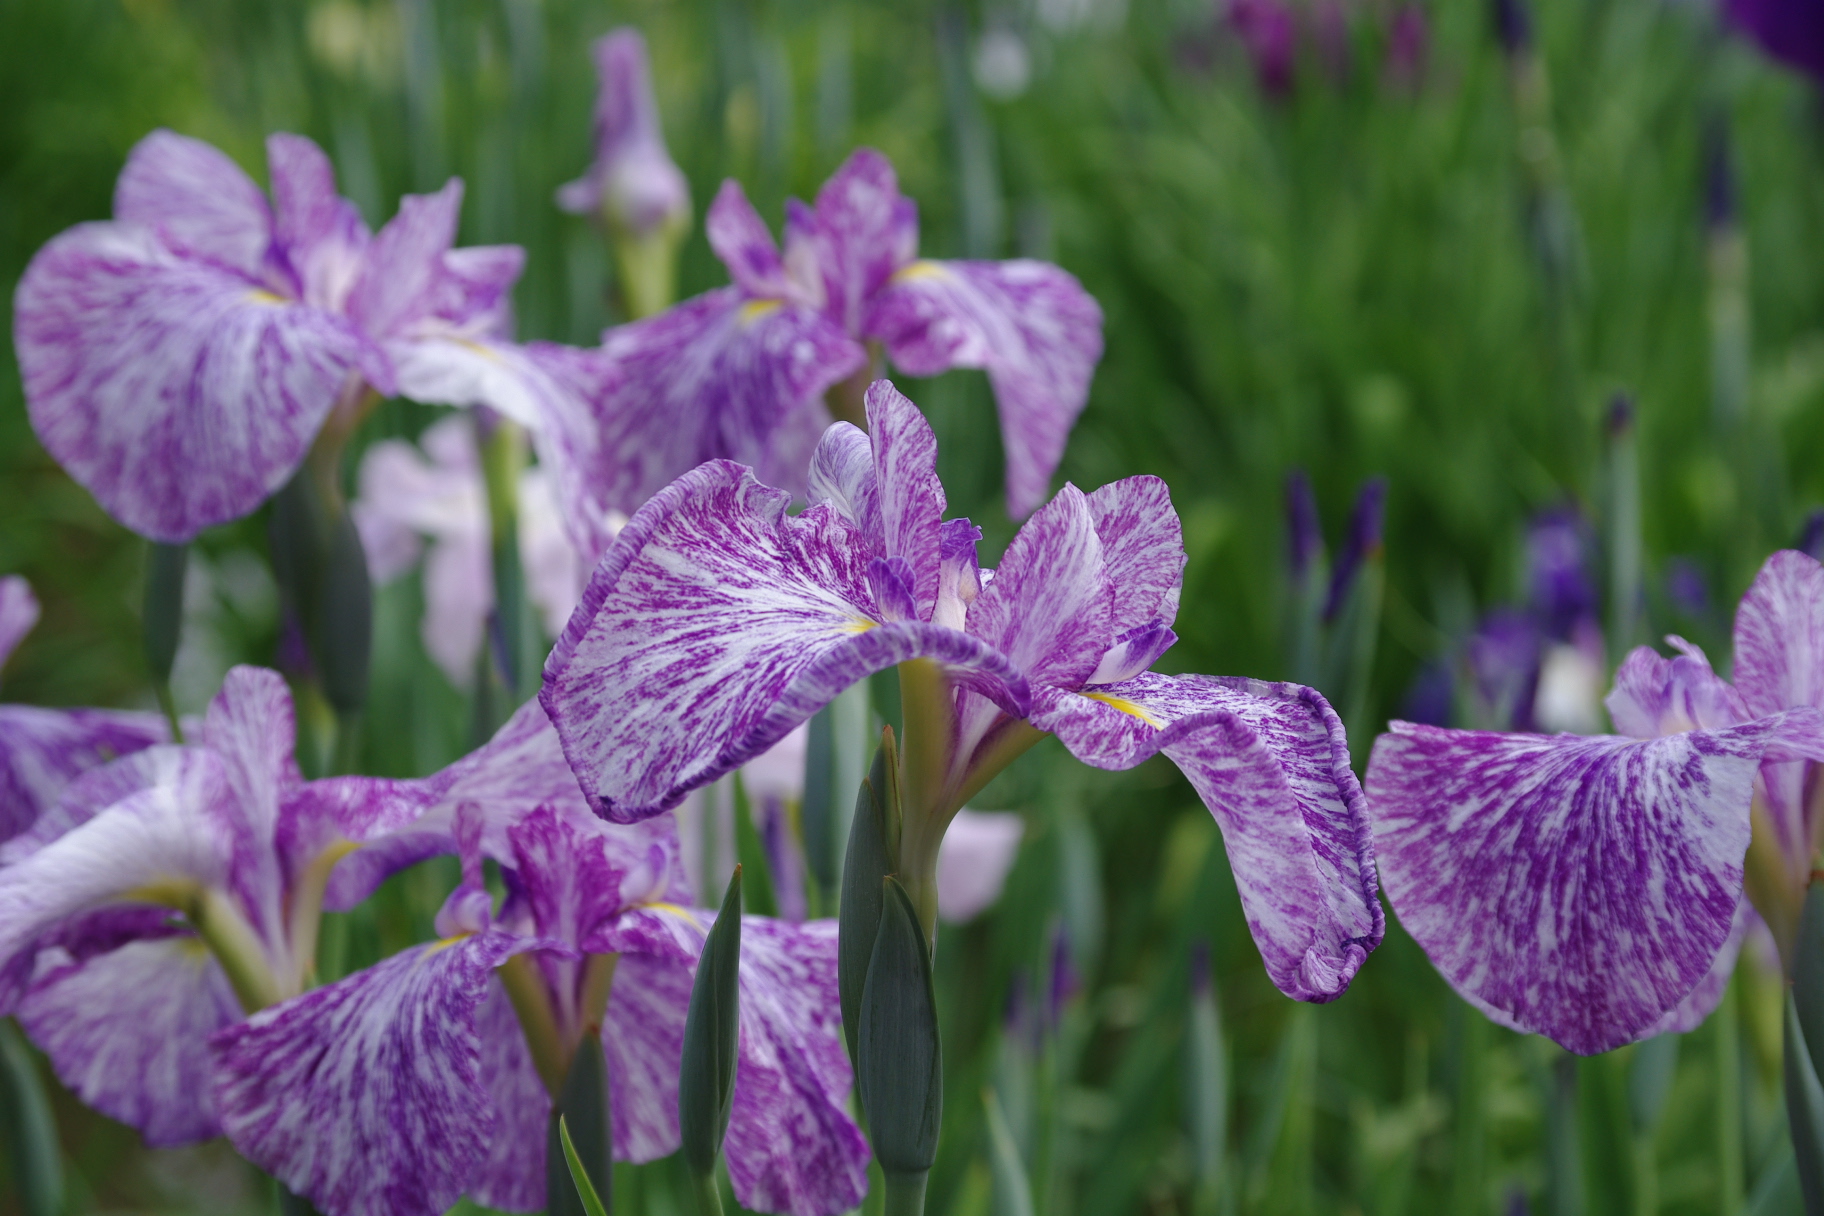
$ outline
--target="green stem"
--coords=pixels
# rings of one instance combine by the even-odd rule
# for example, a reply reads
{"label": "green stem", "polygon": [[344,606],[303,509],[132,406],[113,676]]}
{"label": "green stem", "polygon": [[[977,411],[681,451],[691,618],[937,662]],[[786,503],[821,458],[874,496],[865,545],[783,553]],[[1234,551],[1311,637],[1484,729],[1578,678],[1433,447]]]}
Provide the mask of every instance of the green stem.
{"label": "green stem", "polygon": [[361,747],[360,710],[344,710],[336,714],[335,746],[331,770],[332,775],[348,775],[356,772],[359,767]]}
{"label": "green stem", "polygon": [[1737,979],[1732,977],[1711,1020],[1715,1035],[1717,1094],[1716,1108],[1718,1201],[1718,1216],[1737,1216],[1741,1212],[1744,1189],[1741,1093],[1741,1044],[1738,1012]]}
{"label": "green stem", "polygon": [[885,1186],[885,1201],[884,1216],[922,1216],[924,1211],[928,1172],[898,1173],[884,1172]]}
{"label": "green stem", "polygon": [[693,1175],[691,1186],[699,1216],[722,1216],[723,1210],[718,1181],[713,1171],[709,1173]]}

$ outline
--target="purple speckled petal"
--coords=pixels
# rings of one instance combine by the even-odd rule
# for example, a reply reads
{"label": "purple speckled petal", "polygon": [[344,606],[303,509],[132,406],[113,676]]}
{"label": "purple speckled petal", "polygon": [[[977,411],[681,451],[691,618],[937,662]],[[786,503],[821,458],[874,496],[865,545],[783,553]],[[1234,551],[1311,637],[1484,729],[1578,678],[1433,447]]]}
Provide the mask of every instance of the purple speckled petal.
{"label": "purple speckled petal", "polygon": [[849,685],[877,670],[917,656],[938,659],[965,685],[992,696],[1016,713],[1024,707],[1025,683],[1004,655],[966,634],[917,622],[881,624],[866,579],[867,554],[854,528],[827,503],[790,518],[787,494],[762,486],[748,470],[728,462],[711,462],[680,478],[639,511],[598,566],[581,604],[547,663],[542,698],[592,806],[608,818],[631,822],[675,805],[686,793],[760,754]]}
{"label": "purple speckled petal", "polygon": [[281,133],[268,136],[267,149],[275,212],[275,239],[295,275],[304,303],[337,312],[344,306],[359,275],[371,235],[355,204],[337,194],[333,167],[321,148],[306,137]]}
{"label": "purple speckled petal", "polygon": [[49,452],[120,521],[155,540],[185,542],[204,528],[248,513],[291,475],[356,368],[373,350],[344,318],[270,294],[256,281],[203,261],[178,259],[145,229],[116,224],[83,224],[64,233],[38,251],[15,293],[15,340],[32,424]]}
{"label": "purple speckled petal", "polygon": [[1119,635],[1102,657],[1094,671],[1087,677],[1086,684],[1091,686],[1120,683],[1149,670],[1159,658],[1177,642],[1177,635],[1156,617],[1146,624],[1134,627]]}
{"label": "purple speckled petal", "polygon": [[739,183],[732,178],[724,181],[706,216],[706,233],[711,247],[727,268],[735,285],[748,295],[763,300],[778,300],[794,294],[773,236],[746,196]]}
{"label": "purple speckled petal", "polygon": [[262,272],[273,237],[273,218],[265,196],[243,170],[226,154],[206,142],[159,128],[142,139],[132,150],[117,182],[113,206],[116,221],[155,230],[171,250],[256,276]]}
{"label": "purple speckled petal", "polygon": [[881,379],[868,388],[865,400],[875,470],[882,531],[882,551],[886,557],[908,562],[919,619],[930,620],[935,606],[940,573],[941,525],[946,506],[945,493],[936,471],[937,447],[935,435],[918,408],[889,382]]}
{"label": "purple speckled petal", "polygon": [[1719,1003],[1732,977],[1746,936],[1759,920],[1749,900],[1744,897],[1738,904],[1730,932],[1723,946],[1717,953],[1709,969],[1687,996],[1661,1019],[1645,1037],[1661,1034],[1690,1032],[1702,1024]]}
{"label": "purple speckled petal", "polygon": [[946,922],[963,923],[973,919],[998,900],[1024,834],[1024,820],[1019,814],[1008,812],[979,812],[963,809],[954,816],[940,846],[936,875],[939,915]]}
{"label": "purple speckled petal", "polygon": [[872,299],[861,327],[862,336],[882,340],[893,363],[911,375],[930,376],[953,367],[985,367],[997,399],[1007,463],[1007,498],[1010,514],[1023,517],[1044,500],[1071,428],[1087,401],[1090,380],[1102,352],[1102,319],[1100,309],[1071,274],[1045,263],[1017,260],[1002,262],[913,262],[896,271],[887,287]]}
{"label": "purple speckled petal", "polygon": [[396,374],[398,393],[422,403],[458,407],[486,406],[542,436],[553,424],[553,417],[576,408],[540,361],[525,348],[494,339],[462,336],[436,330],[387,342],[386,350]]}
{"label": "purple speckled petal", "polygon": [[4,664],[18,644],[35,626],[40,616],[40,606],[27,580],[20,576],[13,575],[0,578],[0,667]]}
{"label": "purple speckled petal", "polygon": [[599,926],[630,905],[669,900],[684,895],[675,823],[665,815],[634,825],[607,824],[591,814],[578,797],[562,805],[539,807],[507,829],[509,853],[496,859],[514,870],[537,934],[580,947]]}
{"label": "purple speckled petal", "polygon": [[1383,935],[1383,917],[1376,893],[1375,852],[1362,792],[1352,771],[1342,725],[1319,693],[1296,685],[1203,676],[1170,677],[1148,673],[1128,682],[1083,693],[1048,690],[1035,696],[1033,725],[1055,732],[1076,757],[1098,767],[1124,770],[1161,751],[1183,771],[1214,816],[1222,833],[1250,928],[1272,982],[1294,999],[1323,1002],[1338,997]]}
{"label": "purple speckled petal", "polygon": [[1734,682],[1751,716],[1759,717],[1802,705],[1824,708],[1824,569],[1814,558],[1794,550],[1780,550],[1768,558],[1738,608],[1735,626]]}
{"label": "purple speckled petal", "polygon": [[799,211],[788,224],[787,263],[814,265],[821,278],[826,311],[848,334],[861,336],[870,300],[885,287],[893,273],[916,256],[918,239],[916,204],[899,194],[896,175],[888,159],[870,148],[857,149],[819,190],[814,215]]}
{"label": "purple speckled petal", "polygon": [[1376,744],[1367,779],[1383,881],[1403,924],[1453,986],[1517,1027],[1545,1034],[1580,1054],[1607,1050],[1646,1035],[1702,981],[1729,935],[1740,897],[1754,779],[1764,752],[1810,733],[1815,752],[1819,718],[1807,708],[1720,731],[1694,731],[1641,742],[1622,738],[1480,733],[1396,723]]}
{"label": "purple speckled petal", "polygon": [[684,1026],[693,978],[691,963],[671,958],[629,952],[618,964],[602,1033],[611,1076],[615,1157],[634,1162],[652,1161],[676,1151],[680,1143],[677,1115],[677,1092]]}
{"label": "purple speckled petal", "polygon": [[208,1036],[242,1018],[241,1007],[221,970],[198,938],[184,935],[128,942],[111,951],[80,961],[43,957],[40,974],[18,1006],[18,1016],[28,1036],[49,1057],[60,1080],[89,1106],[140,1131],[149,1146],[160,1147],[200,1141],[220,1133],[209,1085]]}
{"label": "purple speckled petal", "polygon": [[435,311],[445,275],[444,256],[453,246],[463,193],[461,180],[453,178],[435,194],[403,196],[397,214],[372,238],[364,270],[348,295],[348,314],[377,340],[395,337],[411,323]]}
{"label": "purple speckled petal", "polygon": [[62,790],[81,773],[168,739],[168,729],[162,715],[129,711],[85,710],[61,711],[21,705],[0,705],[0,845],[25,833],[51,810]]}
{"label": "purple speckled petal", "polygon": [[885,546],[881,515],[880,492],[872,443],[867,433],[847,422],[837,422],[827,427],[814,451],[807,479],[809,501],[814,505],[828,500],[859,531],[864,542],[875,551],[884,553]]}
{"label": "purple speckled petal", "polygon": [[234,857],[246,838],[245,823],[236,808],[226,766],[218,755],[205,749],[162,746],[144,750],[119,762],[144,774],[143,788],[0,870],[0,961],[9,960],[62,919],[123,897],[149,883],[187,879],[226,890],[232,883]]}
{"label": "purple speckled petal", "polygon": [[1103,547],[1104,559],[1114,594],[1113,630],[1118,634],[1148,624],[1156,619],[1169,628],[1175,619],[1186,558],[1180,525],[1165,481],[1151,476],[1134,476],[1102,486],[1087,496],[1089,508]]}
{"label": "purple speckled petal", "polygon": [[485,1206],[517,1212],[537,1212],[546,1206],[544,1157],[551,1099],[537,1073],[518,1018],[502,985],[492,982],[474,1017],[480,1044],[480,1080],[497,1115],[492,1136],[488,1139],[484,1158],[469,1184],[469,1196]]}
{"label": "purple speckled petal", "polygon": [[969,632],[1006,654],[1032,682],[1073,689],[1088,679],[1114,641],[1113,618],[1114,597],[1093,512],[1085,495],[1069,484],[1018,531],[992,579],[968,612]]}
{"label": "purple speckled petal", "polygon": [[581,214],[604,212],[610,222],[640,237],[689,211],[688,184],[667,153],[660,128],[644,40],[637,30],[623,27],[596,41],[593,48],[600,84],[594,117],[595,159],[585,177],[558,189],[558,205],[564,210]]}
{"label": "purple speckled petal", "polygon": [[[769,457],[787,428],[809,430],[792,441],[799,446],[829,424],[821,396],[865,363],[866,352],[812,307],[770,299],[754,299],[733,288],[709,292],[653,317],[606,333],[603,352],[609,364],[604,392],[590,402],[596,426],[588,476],[602,505],[629,514],[670,481],[707,459],[734,459],[772,474],[782,472]],[[803,489],[805,451],[798,451],[798,465],[783,487],[797,492]]]}
{"label": "purple speckled petal", "polygon": [[504,934],[492,933],[410,949],[333,985],[273,1006],[214,1036],[214,1095],[224,1131],[243,1155],[328,1216],[434,1216],[455,1204],[485,1159],[497,1119],[483,1081],[475,1013],[493,985],[493,968],[532,943]]}

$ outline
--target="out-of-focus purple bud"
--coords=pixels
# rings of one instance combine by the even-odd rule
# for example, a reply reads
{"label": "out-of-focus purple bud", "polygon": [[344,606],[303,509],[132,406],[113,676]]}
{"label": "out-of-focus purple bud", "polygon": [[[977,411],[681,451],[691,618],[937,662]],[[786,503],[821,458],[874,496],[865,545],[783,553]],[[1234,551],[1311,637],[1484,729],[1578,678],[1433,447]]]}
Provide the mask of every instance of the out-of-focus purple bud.
{"label": "out-of-focus purple bud", "polygon": [[1416,676],[1404,699],[1401,717],[1408,721],[1435,726],[1450,726],[1455,686],[1451,664],[1440,660],[1428,663]]}
{"label": "out-of-focus purple bud", "polygon": [[1737,212],[1737,190],[1732,161],[1729,133],[1726,117],[1714,113],[1706,124],[1704,143],[1704,187],[1706,224],[1711,231],[1734,225]]}
{"label": "out-of-focus purple bud", "polygon": [[1410,87],[1416,86],[1423,80],[1429,60],[1430,38],[1429,22],[1424,7],[1417,3],[1406,3],[1396,11],[1388,28],[1383,71],[1387,78],[1397,84]]}
{"label": "out-of-focus purple bud", "polygon": [[1289,561],[1293,582],[1302,582],[1322,555],[1324,546],[1315,497],[1309,478],[1303,469],[1293,469],[1287,479],[1286,504]]}
{"label": "out-of-focus purple bud", "polygon": [[1207,995],[1212,990],[1212,974],[1209,941],[1200,938],[1193,943],[1190,956],[1189,975],[1189,986],[1191,994],[1195,997]]}
{"label": "out-of-focus purple bud", "polygon": [[[1674,557],[1668,560],[1665,575],[1667,597],[1676,612],[1689,617],[1708,618],[1712,609],[1707,582],[1701,568],[1694,560],[1684,557]],[[1824,548],[1824,512],[1816,512],[1808,523],[1804,538]],[[1807,552],[1817,558],[1818,553],[1808,548]]]}
{"label": "out-of-focus purple bud", "polygon": [[1509,1191],[1507,1204],[1505,1210],[1505,1216],[1529,1216],[1530,1209],[1525,1192],[1517,1187]]}
{"label": "out-of-focus purple bud", "polygon": [[1798,539],[1793,547],[1817,560],[1824,561],[1824,509],[1815,509],[1809,514]]}
{"label": "out-of-focus purple bud", "polygon": [[1351,64],[1351,47],[1348,17],[1341,0],[1315,0],[1310,9],[1311,32],[1318,58],[1327,74],[1339,85],[1347,80]]}
{"label": "out-of-focus purple bud", "polygon": [[1261,88],[1270,95],[1283,96],[1291,90],[1296,66],[1297,31],[1295,18],[1291,8],[1280,0],[1230,0],[1227,17],[1230,28],[1252,58]]}
{"label": "out-of-focus purple bud", "polygon": [[1613,439],[1623,437],[1634,425],[1634,404],[1630,394],[1618,392],[1611,398],[1605,419],[1606,432]]}
{"label": "out-of-focus purple bud", "polygon": [[1052,945],[1045,1026],[1047,1033],[1055,1033],[1060,1023],[1064,1006],[1080,992],[1082,984],[1072,956],[1068,931],[1060,923],[1054,932]]}
{"label": "out-of-focus purple bud", "polygon": [[640,239],[668,226],[678,226],[688,220],[690,205],[688,184],[668,153],[660,127],[645,43],[638,31],[626,27],[597,40],[594,49],[601,86],[594,117],[595,159],[585,176],[558,189],[557,202],[562,209],[579,214],[596,214],[624,234]]}
{"label": "out-of-focus purple bud", "polygon": [[1331,584],[1322,619],[1327,623],[1333,620],[1340,609],[1363,563],[1379,554],[1382,546],[1387,480],[1383,477],[1373,477],[1361,487],[1350,518],[1347,538],[1333,571]]}
{"label": "out-of-focus purple bud", "polygon": [[1815,0],[1725,0],[1724,8],[1731,23],[1748,35],[1771,57],[1820,81],[1824,81],[1824,7]]}
{"label": "out-of-focus purple bud", "polygon": [[1511,57],[1529,49],[1532,43],[1531,16],[1525,0],[1494,0],[1493,7],[1496,34],[1502,48]]}
{"label": "out-of-focus purple bud", "polygon": [[1470,724],[1479,729],[1528,730],[1533,726],[1533,703],[1543,642],[1537,626],[1528,616],[1510,609],[1498,609],[1488,615],[1466,646],[1465,656],[1483,720]]}
{"label": "out-of-focus purple bud", "polygon": [[1574,625],[1597,612],[1598,597],[1590,576],[1590,558],[1593,542],[1586,523],[1572,507],[1549,510],[1536,517],[1528,532],[1526,545],[1530,606],[1549,637],[1567,639]]}

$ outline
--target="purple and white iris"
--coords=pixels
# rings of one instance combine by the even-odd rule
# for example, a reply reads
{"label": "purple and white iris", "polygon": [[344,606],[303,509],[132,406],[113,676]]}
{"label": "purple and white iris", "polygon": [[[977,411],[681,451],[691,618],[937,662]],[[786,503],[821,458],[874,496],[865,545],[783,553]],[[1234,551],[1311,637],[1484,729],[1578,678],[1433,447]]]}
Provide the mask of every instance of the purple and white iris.
{"label": "purple and white iris", "polygon": [[1652,1034],[1695,1027],[1720,998],[1750,913],[1743,888],[1788,958],[1823,818],[1804,796],[1812,764],[1824,755],[1824,568],[1805,554],[1784,550],[1770,558],[1737,610],[1734,685],[1716,676],[1700,650],[1674,637],[1672,660],[1640,647],[1622,664],[1606,703],[1619,736],[1535,735],[1450,730],[1397,722],[1376,742],[1367,782],[1382,879],[1402,923],[1461,995],[1502,1025],[1547,1035],[1577,1053],[1600,1052]]}
{"label": "purple and white iris", "polygon": [[[459,853],[466,877],[438,916],[441,941],[403,952],[363,972],[260,1012],[215,1038],[215,1098],[225,1130],[241,1151],[330,1216],[441,1212],[465,1192],[488,1206],[530,1212],[546,1205],[544,1151],[551,1105],[582,1035],[600,1033],[609,1064],[615,1156],[638,1163],[676,1151],[678,1071],[694,967],[715,912],[691,908],[670,815],[632,826],[607,824],[589,812],[540,706],[524,707],[490,745],[441,775],[376,793],[372,783],[342,782],[354,800],[377,802],[398,831],[345,859],[330,884],[331,906],[355,903],[396,868],[433,853]],[[844,1109],[852,1078],[837,1023],[834,922],[797,925],[755,917],[743,921],[741,1054],[725,1151],[735,1193],[751,1209],[821,1216],[854,1208],[866,1191],[867,1145]],[[483,858],[499,863],[508,894],[498,913],[480,879]]]}
{"label": "purple and white iris", "polygon": [[899,193],[893,168],[881,154],[864,149],[855,153],[820,190],[814,207],[788,202],[784,254],[735,181],[726,182],[707,215],[708,239],[735,281],[653,317],[608,331],[600,355],[582,359],[559,348],[535,347],[553,378],[591,406],[592,421],[555,439],[576,474],[559,480],[571,515],[598,519],[609,509],[629,512],[701,461],[726,458],[752,465],[767,483],[802,491],[806,460],[830,420],[824,394],[870,368],[869,344],[878,344],[899,369],[923,377],[954,367],[985,367],[996,395],[1007,461],[1007,500],[1010,513],[1023,517],[1043,501],[1102,350],[1100,309],[1070,274],[1037,261],[934,261],[917,258],[917,207]]}
{"label": "purple and white iris", "polygon": [[600,84],[593,122],[595,157],[584,177],[560,187],[556,197],[559,208],[580,215],[599,215],[614,233],[637,239],[687,224],[691,209],[688,183],[669,155],[662,134],[644,39],[636,29],[622,28],[596,41],[593,48]]}
{"label": "purple and white iris", "polygon": [[906,707],[905,780],[910,804],[900,856],[928,927],[934,922],[936,851],[952,815],[1005,764],[1049,731],[1079,758],[1100,768],[1129,768],[1162,751],[1183,769],[1222,827],[1251,928],[1273,981],[1292,997],[1322,1001],[1339,995],[1383,933],[1367,819],[1339,720],[1311,689],[1242,679],[1151,674],[1147,669],[1171,645],[1185,552],[1166,488],[1157,478],[1133,477],[1088,494],[1068,485],[1021,529],[995,572],[977,567],[978,529],[965,519],[944,520],[945,496],[935,473],[936,440],[916,407],[883,381],[868,390],[869,434],[839,423],[819,443],[809,476],[811,508],[791,517],[789,493],[764,486],[749,468],[710,461],[675,481],[636,514],[604,557],[547,666],[542,697],[592,806],[615,822],[643,820],[760,753],[858,679],[897,664]]}
{"label": "purple and white iris", "polygon": [[[169,742],[169,727],[162,715],[146,712],[97,709],[60,710],[20,704],[0,704],[0,845],[30,828],[54,803],[66,785],[88,769],[155,744]],[[25,578],[17,576],[0,577],[0,668],[39,618],[40,606]]]}
{"label": "purple and white iris", "polygon": [[455,178],[436,194],[403,198],[397,217],[372,236],[353,204],[337,195],[329,158],[307,138],[276,133],[267,140],[271,201],[229,157],[206,143],[160,129],[136,144],[116,186],[113,221],[78,224],[40,249],[19,283],[14,302],[15,339],[31,422],[48,451],[121,523],[158,541],[177,542],[251,511],[293,474],[326,424],[350,429],[373,392],[450,405],[486,404],[536,429],[544,416],[547,381],[507,342],[509,292],[524,262],[518,246],[452,248],[463,187]]}

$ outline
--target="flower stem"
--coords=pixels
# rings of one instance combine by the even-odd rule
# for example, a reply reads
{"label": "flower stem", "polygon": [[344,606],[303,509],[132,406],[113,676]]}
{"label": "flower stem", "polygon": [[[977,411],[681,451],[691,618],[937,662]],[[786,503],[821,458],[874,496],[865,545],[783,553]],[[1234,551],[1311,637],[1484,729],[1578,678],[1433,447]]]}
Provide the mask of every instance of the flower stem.
{"label": "flower stem", "polygon": [[885,1185],[885,1201],[884,1216],[922,1216],[924,1211],[928,1172],[898,1173],[889,1171],[884,1173]]}
{"label": "flower stem", "polygon": [[718,1182],[715,1173],[711,1173],[692,1175],[692,1191],[695,1197],[696,1210],[699,1216],[722,1216],[723,1210]]}

